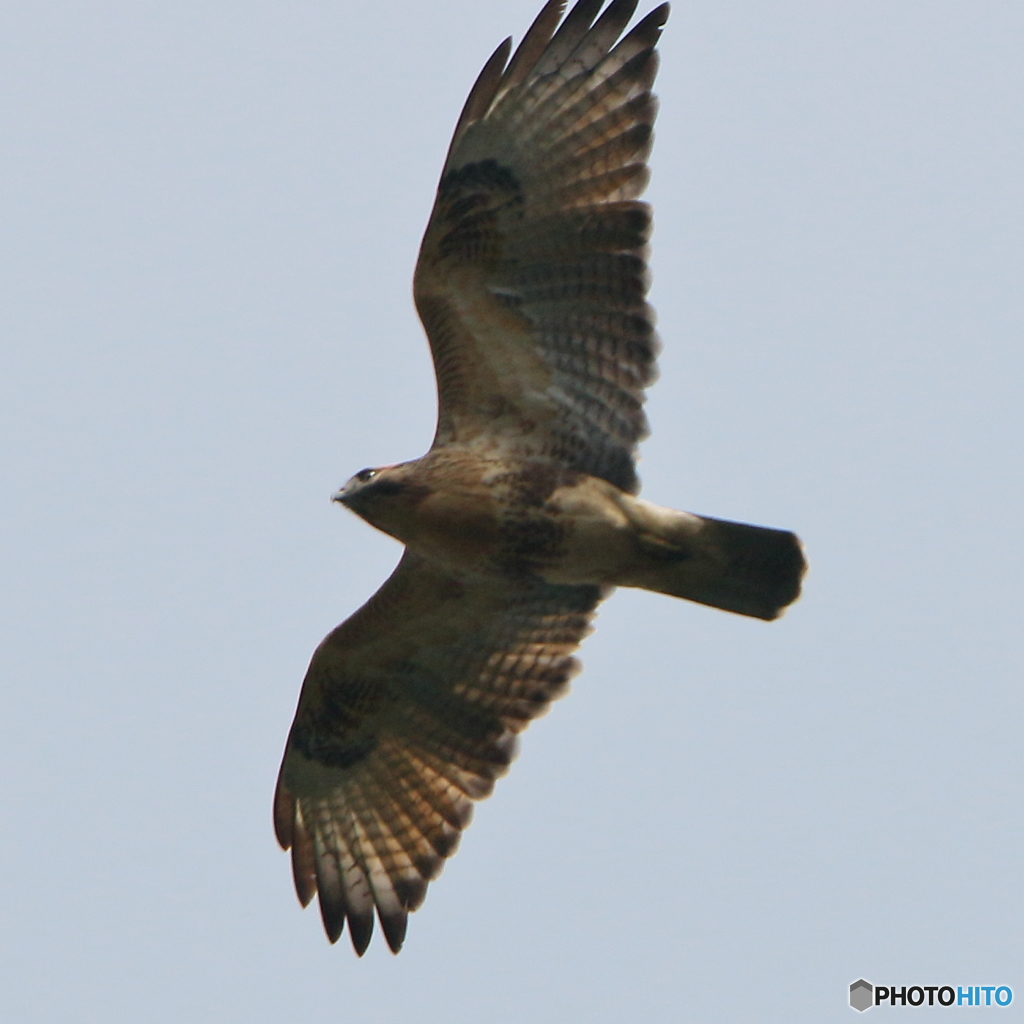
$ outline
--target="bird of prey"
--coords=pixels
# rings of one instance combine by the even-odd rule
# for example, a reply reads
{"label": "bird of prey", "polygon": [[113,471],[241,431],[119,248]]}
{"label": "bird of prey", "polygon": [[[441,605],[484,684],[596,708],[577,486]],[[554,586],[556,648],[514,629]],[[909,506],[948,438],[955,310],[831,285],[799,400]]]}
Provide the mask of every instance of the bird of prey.
{"label": "bird of prey", "polygon": [[333,498],[406,546],[399,565],[373,598],[321,642],[311,660],[287,743],[273,807],[277,839],[291,853],[295,886],[303,906],[318,892],[324,928],[333,943],[347,924],[357,954],[367,949],[376,915],[393,953],[403,945],[408,913],[418,908],[470,819],[473,801],[487,796],[514,756],[517,734],[564,692],[579,665],[572,655],[589,629],[596,606],[616,586],[639,587],[770,621],[797,597],[806,563],[793,533],[673,511],[637,498],[636,445],[647,434],[643,389],[654,380],[657,344],[646,296],[650,209],[636,199],[644,189],[656,107],[651,91],[668,4],[661,4],[624,35],[638,0],[579,0],[563,20],[564,0],[549,0],[513,54],[505,39],[482,69],[458,120],[416,266],[413,296],[434,357],[439,409],[436,434],[428,454],[414,461],[358,472]]}

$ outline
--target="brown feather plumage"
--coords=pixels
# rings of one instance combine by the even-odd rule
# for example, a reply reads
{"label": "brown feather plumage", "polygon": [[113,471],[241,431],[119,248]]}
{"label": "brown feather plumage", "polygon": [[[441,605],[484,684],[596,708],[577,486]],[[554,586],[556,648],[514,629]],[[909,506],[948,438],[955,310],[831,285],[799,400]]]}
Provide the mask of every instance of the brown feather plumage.
{"label": "brown feather plumage", "polygon": [[319,887],[322,917],[333,942],[348,919],[356,952],[364,950],[373,924],[367,909],[376,903],[388,943],[396,952],[404,935],[405,915],[422,902],[427,882],[437,875],[471,816],[471,800],[486,796],[513,756],[515,734],[561,694],[578,665],[570,655],[589,628],[592,612],[602,595],[597,587],[555,587],[536,582],[510,587],[498,581],[455,578],[408,552],[391,578],[368,604],[327,638],[312,659],[279,781],[278,810],[282,844],[292,843],[296,890],[304,904]]}
{"label": "brown feather plumage", "polygon": [[278,842],[291,851],[295,889],[304,906],[317,893],[325,931],[333,943],[346,927],[358,955],[368,947],[376,914],[390,950],[401,949],[408,919],[456,848],[476,801],[488,795],[515,755],[517,735],[564,693],[578,666],[574,656],[600,601],[614,584],[643,587],[771,619],[798,593],[804,562],[794,535],[673,512],[636,499],[635,447],[647,432],[643,391],[655,379],[658,344],[646,298],[650,210],[641,201],[657,105],[650,92],[657,69],[656,45],[669,8],[663,3],[623,36],[638,0],[580,0],[563,19],[564,0],[549,0],[513,55],[506,39],[485,64],[458,119],[415,271],[414,298],[432,350],[440,402],[433,448],[421,460],[358,474],[335,498],[408,546],[399,567],[371,599],[319,645],[309,665],[279,776],[273,819]]}
{"label": "brown feather plumage", "polygon": [[[574,469],[602,477],[627,491],[637,489],[633,453],[648,427],[641,409],[644,388],[653,378],[657,344],[646,296],[645,254],[650,212],[642,203],[630,205],[631,222],[624,222],[622,205],[643,191],[655,106],[649,90],[657,67],[653,48],[668,11],[661,6],[613,47],[635,7],[635,0],[617,0],[591,25],[599,4],[578,4],[550,38],[552,3],[544,9],[487,106],[460,123],[439,187],[437,202],[422,244],[414,282],[417,305],[436,358],[440,411],[436,444],[455,443],[499,431],[521,456],[555,457]],[[623,346],[616,357],[621,372],[609,374],[603,358],[575,336],[575,360],[563,359],[570,324],[625,313],[644,334],[644,345]],[[545,32],[551,40],[543,50],[538,45]]]}

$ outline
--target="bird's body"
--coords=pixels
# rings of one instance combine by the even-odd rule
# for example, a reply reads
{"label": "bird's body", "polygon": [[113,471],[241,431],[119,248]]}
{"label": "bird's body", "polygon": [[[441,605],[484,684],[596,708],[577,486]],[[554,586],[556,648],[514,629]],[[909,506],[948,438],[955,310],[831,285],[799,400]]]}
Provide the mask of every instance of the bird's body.
{"label": "bird's body", "polygon": [[511,59],[507,39],[486,64],[458,121],[415,272],[414,297],[433,352],[440,402],[433,447],[422,459],[358,473],[334,498],[406,546],[405,557],[376,595],[321,643],[311,661],[286,749],[275,800],[275,827],[282,846],[291,848],[296,889],[304,905],[318,892],[324,925],[333,942],[347,921],[356,952],[364,952],[377,914],[393,952],[403,944],[408,913],[417,908],[469,820],[473,800],[487,795],[514,755],[516,735],[562,693],[579,666],[573,656],[600,601],[616,586],[641,587],[763,619],[773,619],[798,595],[805,566],[799,542],[792,533],[665,509],[638,497],[634,450],[647,431],[642,392],[654,380],[657,343],[645,295],[650,209],[636,198],[644,187],[655,105],[650,90],[657,64],[655,46],[669,9],[663,4],[622,37],[637,0],[580,0],[563,20],[564,0],[549,0]]}
{"label": "bird's body", "polygon": [[[598,477],[569,470],[547,458],[514,459],[486,446],[448,445],[412,462],[370,471],[370,480],[355,479],[334,497],[371,524],[454,574],[468,572],[511,586],[521,580],[540,579],[550,584],[642,587],[770,620],[797,596],[802,562],[798,543],[790,532],[730,523],[656,506]],[[776,562],[764,566],[750,561],[757,550]]]}

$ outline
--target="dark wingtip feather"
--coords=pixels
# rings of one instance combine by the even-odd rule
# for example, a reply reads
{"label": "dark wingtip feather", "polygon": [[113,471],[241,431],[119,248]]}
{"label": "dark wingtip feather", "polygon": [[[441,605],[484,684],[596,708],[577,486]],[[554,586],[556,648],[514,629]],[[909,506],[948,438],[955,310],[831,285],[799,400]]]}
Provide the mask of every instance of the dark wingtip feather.
{"label": "dark wingtip feather", "polygon": [[501,82],[503,73],[511,51],[512,37],[507,37],[497,48],[485,64],[472,87],[456,124],[449,150],[449,155],[469,124],[484,114],[490,105]]}
{"label": "dark wingtip feather", "polygon": [[345,914],[331,901],[326,900],[321,891],[321,897],[319,901],[321,917],[325,931],[330,943],[333,944],[337,942],[343,930],[345,921]]}
{"label": "dark wingtip feather", "polygon": [[348,918],[350,939],[354,950],[359,957],[363,956],[370,942],[373,931],[373,915],[372,911],[366,914],[354,914],[350,913]]}
{"label": "dark wingtip feather", "polygon": [[390,950],[393,954],[397,954],[402,947],[407,930],[408,914],[404,911],[385,914],[378,909],[380,923]]}
{"label": "dark wingtip feather", "polygon": [[[637,23],[619,42],[615,48],[622,46],[640,46],[652,51],[658,44],[661,34],[670,12],[669,4],[665,3],[652,11]],[[653,82],[654,74],[658,68],[656,61],[650,74],[650,81]]]}
{"label": "dark wingtip feather", "polygon": [[273,802],[273,816],[275,835],[278,842],[282,849],[288,850],[292,844],[292,834],[295,810],[294,799],[291,794],[280,781],[278,781]]}
{"label": "dark wingtip feather", "polygon": [[603,45],[606,49],[617,39],[631,18],[640,0],[612,0],[594,23],[584,40],[584,44],[595,39],[607,40]]}
{"label": "dark wingtip feather", "polygon": [[319,907],[324,928],[330,942],[335,944],[343,930],[347,908],[339,866],[336,855],[322,849],[315,858],[316,884],[319,895]]}
{"label": "dark wingtip feather", "polygon": [[395,885],[395,892],[404,908],[408,911],[414,911],[420,907],[424,901],[427,889],[426,876],[418,878],[400,878]]}
{"label": "dark wingtip feather", "polygon": [[670,13],[670,3],[663,3],[641,19],[625,38],[632,39],[653,46],[657,44],[663,28],[666,23]]}
{"label": "dark wingtip feather", "polygon": [[528,76],[548,45],[565,9],[566,0],[548,0],[527,31],[504,72],[499,88],[502,91],[512,88]]}
{"label": "dark wingtip feather", "polygon": [[316,862],[313,841],[306,829],[298,821],[294,821],[291,846],[293,878],[297,896],[302,906],[307,906],[318,889],[317,883]]}
{"label": "dark wingtip feather", "polygon": [[560,26],[552,41],[556,44],[555,51],[551,56],[563,59],[572,50],[593,24],[605,0],[578,0]]}
{"label": "dark wingtip feather", "polygon": [[559,66],[573,50],[589,29],[605,0],[578,0],[557,30],[541,61],[537,65],[536,70],[538,74],[546,73]]}

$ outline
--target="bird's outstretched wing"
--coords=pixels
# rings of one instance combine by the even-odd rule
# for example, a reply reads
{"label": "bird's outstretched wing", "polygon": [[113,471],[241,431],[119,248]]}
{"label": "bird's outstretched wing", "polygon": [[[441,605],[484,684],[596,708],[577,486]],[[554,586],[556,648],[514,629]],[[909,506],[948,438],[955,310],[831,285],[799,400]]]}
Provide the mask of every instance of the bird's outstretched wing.
{"label": "bird's outstretched wing", "polygon": [[414,284],[416,304],[431,344],[438,384],[439,419],[435,445],[480,443],[502,446],[520,456],[545,457],[636,492],[635,446],[648,430],[642,406],[644,388],[653,381],[657,345],[647,295],[645,249],[650,227],[650,209],[636,199],[645,186],[656,103],[650,92],[657,66],[656,46],[669,5],[658,7],[620,39],[638,0],[615,0],[598,16],[604,0],[580,0],[559,24],[565,0],[548,2],[508,63],[509,40],[502,44],[482,70],[457,125],[419,257]]}
{"label": "bird's outstretched wing", "polygon": [[512,759],[516,734],[563,692],[579,665],[571,654],[588,631],[592,612],[603,595],[599,588],[455,576],[408,551],[393,574],[368,603],[324,640],[312,657],[285,753],[275,799],[275,828],[280,845],[291,850],[296,891],[304,906],[317,891],[325,929],[332,942],[338,938],[347,919],[353,947],[361,956],[371,937],[375,905],[388,945],[396,953],[404,940],[407,914],[423,903],[427,882],[438,874],[471,816],[471,800],[486,796]]}

